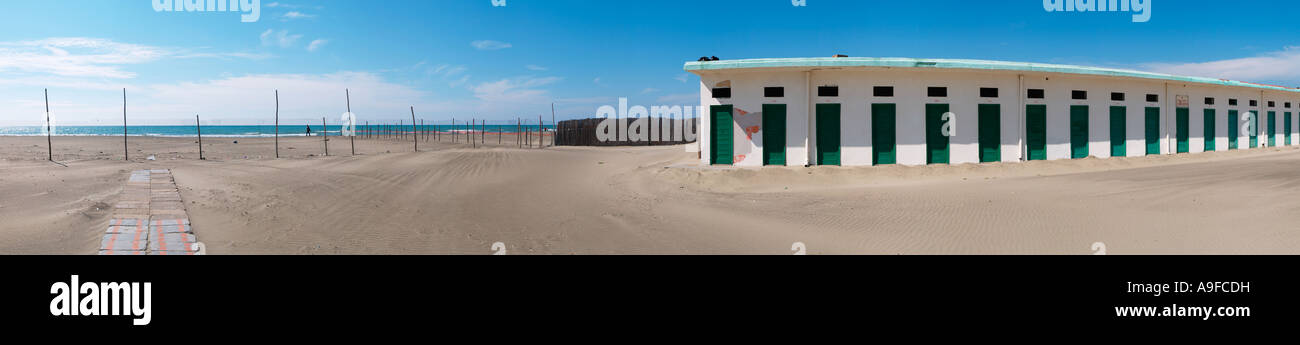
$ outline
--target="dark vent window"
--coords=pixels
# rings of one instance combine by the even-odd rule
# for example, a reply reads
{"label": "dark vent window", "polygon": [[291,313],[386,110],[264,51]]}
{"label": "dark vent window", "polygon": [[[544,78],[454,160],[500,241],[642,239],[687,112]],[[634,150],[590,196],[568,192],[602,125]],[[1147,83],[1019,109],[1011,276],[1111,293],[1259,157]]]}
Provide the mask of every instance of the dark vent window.
{"label": "dark vent window", "polygon": [[1268,107],[1276,107],[1276,105],[1275,101],[1267,101]]}
{"label": "dark vent window", "polygon": [[1075,90],[1076,91],[1072,91],[1071,95],[1072,99],[1077,100],[1085,100],[1088,98],[1087,93],[1087,91]]}
{"label": "dark vent window", "polygon": [[1250,107],[1254,107],[1258,106],[1258,100],[1251,100],[1249,101],[1249,105]]}
{"label": "dark vent window", "polygon": [[1237,106],[1238,104],[1238,100],[1236,99],[1229,99],[1229,105],[1232,106]]}
{"label": "dark vent window", "polygon": [[1204,104],[1207,105],[1214,105],[1215,103],[1215,99],[1211,97],[1208,97],[1204,99]]}
{"label": "dark vent window", "polygon": [[894,88],[890,86],[877,86],[873,88],[873,95],[876,97],[894,97]]}
{"label": "dark vent window", "polygon": [[1292,105],[1292,103],[1290,102],[1286,102],[1285,104],[1284,102],[1284,107],[1288,109],[1290,109]]}
{"label": "dark vent window", "polygon": [[712,98],[731,98],[731,88],[713,88],[712,91]]}
{"label": "dark vent window", "polygon": [[1027,98],[1034,99],[1044,99],[1045,97],[1045,91],[1042,89],[1029,89],[1027,94]]}
{"label": "dark vent window", "polygon": [[928,97],[947,97],[947,87],[928,87],[927,92]]}
{"label": "dark vent window", "polygon": [[980,88],[980,97],[985,98],[995,98],[999,97],[999,88]]}
{"label": "dark vent window", "polygon": [[1124,93],[1120,93],[1116,92],[1117,93],[1111,93],[1111,100],[1114,101],[1125,101],[1126,96]]}
{"label": "dark vent window", "polygon": [[784,97],[784,87],[764,87],[764,97]]}
{"label": "dark vent window", "polygon": [[818,89],[818,97],[839,97],[839,88],[836,86],[819,86]]}
{"label": "dark vent window", "polygon": [[1149,102],[1156,103],[1154,102],[1159,102],[1159,95],[1153,94],[1147,94],[1146,97],[1146,101]]}

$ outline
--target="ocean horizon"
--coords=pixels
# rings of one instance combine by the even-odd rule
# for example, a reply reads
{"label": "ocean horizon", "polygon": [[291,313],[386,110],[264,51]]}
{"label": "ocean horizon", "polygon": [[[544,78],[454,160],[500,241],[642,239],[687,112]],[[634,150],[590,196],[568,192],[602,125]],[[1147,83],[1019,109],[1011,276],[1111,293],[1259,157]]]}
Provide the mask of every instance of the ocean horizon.
{"label": "ocean horizon", "polygon": [[[276,125],[202,125],[203,136],[245,138],[270,137],[276,136]],[[159,125],[155,126],[126,126],[127,137],[193,137],[198,135],[195,126],[176,126]],[[59,126],[54,129],[53,136],[123,136],[123,126]],[[8,126],[0,128],[0,136],[46,136],[45,126]],[[399,126],[357,126],[358,136],[370,133],[381,135],[388,133],[410,133],[414,129],[409,125]],[[308,125],[281,125],[278,132],[280,136],[290,137],[297,136],[307,136]],[[516,133],[520,129],[515,125],[486,125],[473,127],[474,132],[485,130],[490,133]],[[467,131],[466,125],[426,125],[418,129],[451,133],[462,133]],[[325,134],[333,136],[341,135],[341,126],[331,125],[326,127]],[[319,136],[321,126],[310,126],[312,136]],[[544,125],[544,131],[554,131],[554,125]],[[526,126],[525,130],[537,130],[537,125]]]}

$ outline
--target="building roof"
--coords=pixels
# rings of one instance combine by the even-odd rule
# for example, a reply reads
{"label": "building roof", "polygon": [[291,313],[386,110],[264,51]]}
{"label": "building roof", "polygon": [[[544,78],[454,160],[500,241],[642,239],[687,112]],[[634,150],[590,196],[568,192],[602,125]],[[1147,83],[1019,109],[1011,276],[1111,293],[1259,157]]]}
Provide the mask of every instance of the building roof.
{"label": "building roof", "polygon": [[691,72],[726,70],[775,68],[829,68],[862,67],[919,68],[957,69],[1052,73],[1135,78],[1165,81],[1182,82],[1255,88],[1260,89],[1300,93],[1300,89],[1271,85],[1212,78],[1181,76],[1132,70],[1066,65],[1000,61],[953,59],[879,58],[862,58],[840,57],[838,58],[780,58],[704,61],[686,62],[684,69]]}

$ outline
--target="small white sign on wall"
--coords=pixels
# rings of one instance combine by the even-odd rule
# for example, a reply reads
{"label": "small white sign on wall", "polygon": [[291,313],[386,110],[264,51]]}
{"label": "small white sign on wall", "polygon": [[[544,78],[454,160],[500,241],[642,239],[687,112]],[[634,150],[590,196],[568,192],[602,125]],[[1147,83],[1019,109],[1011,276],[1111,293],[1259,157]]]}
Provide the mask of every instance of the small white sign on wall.
{"label": "small white sign on wall", "polygon": [[1188,95],[1177,95],[1176,98],[1176,107],[1183,108],[1190,107],[1190,99]]}

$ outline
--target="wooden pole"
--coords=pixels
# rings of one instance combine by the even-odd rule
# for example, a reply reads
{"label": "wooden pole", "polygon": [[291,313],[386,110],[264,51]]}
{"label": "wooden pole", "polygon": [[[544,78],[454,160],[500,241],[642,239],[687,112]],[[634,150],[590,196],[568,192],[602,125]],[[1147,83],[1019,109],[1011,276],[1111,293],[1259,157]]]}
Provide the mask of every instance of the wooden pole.
{"label": "wooden pole", "polygon": [[52,155],[52,126],[50,122],[50,114],[48,98],[48,89],[45,89],[45,101],[47,120],[47,146],[48,160],[53,162]]}
{"label": "wooden pole", "polygon": [[418,153],[418,136],[416,136],[416,123],[414,110],[412,105],[410,107],[412,122],[412,136],[414,144],[414,151]]}
{"label": "wooden pole", "polygon": [[278,89],[275,92],[275,151],[275,155],[277,159],[280,158],[279,148],[278,143],[278,126],[279,122],[278,113],[279,108],[278,93]]}
{"label": "wooden pole", "polygon": [[351,114],[350,105],[350,89],[345,89],[346,102],[347,106],[347,111],[349,115],[348,119],[349,123],[344,125],[351,125],[353,130],[350,137],[351,151],[351,155],[355,157],[355,139],[356,135],[355,130],[355,116]]}
{"label": "wooden pole", "polygon": [[126,90],[124,87],[123,92],[123,132],[124,150],[124,154],[125,160],[129,162],[129,152],[127,122],[127,99]]}
{"label": "wooden pole", "polygon": [[486,126],[486,120],[480,120],[480,145],[485,144]]}
{"label": "wooden pole", "polygon": [[458,136],[454,134],[455,125],[454,116],[451,120],[451,124],[449,127],[450,133],[453,140],[453,144],[457,142],[457,138]]}
{"label": "wooden pole", "polygon": [[559,131],[558,123],[556,122],[555,117],[555,105],[556,104],[552,103],[552,121],[553,125],[556,125],[556,131],[552,137],[552,145],[550,146],[555,146],[555,141],[558,135]]}
{"label": "wooden pole", "polygon": [[200,118],[198,114],[196,114],[196,130],[198,138],[199,150],[200,160],[205,160],[203,153]]}
{"label": "wooden pole", "polygon": [[539,115],[538,136],[538,142],[539,140],[538,149],[546,147],[544,141],[545,135],[544,128],[543,119],[542,115]]}
{"label": "wooden pole", "polygon": [[324,144],[324,148],[325,156],[327,157],[329,156],[328,145],[328,140],[326,120],[325,117],[322,117],[322,127],[321,132]]}

